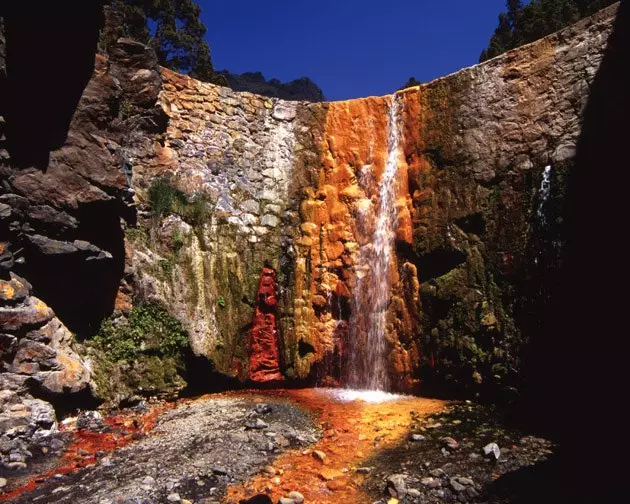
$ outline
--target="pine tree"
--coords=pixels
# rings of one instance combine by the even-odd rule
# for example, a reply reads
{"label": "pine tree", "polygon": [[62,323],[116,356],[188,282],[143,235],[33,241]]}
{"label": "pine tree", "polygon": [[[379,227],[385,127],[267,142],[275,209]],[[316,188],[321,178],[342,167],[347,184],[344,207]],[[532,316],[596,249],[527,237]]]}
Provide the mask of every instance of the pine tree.
{"label": "pine tree", "polygon": [[152,47],[155,51],[161,65],[190,75],[201,80],[212,81],[214,77],[209,45],[204,39],[206,28],[200,19],[201,8],[192,0],[112,0],[112,6],[122,15],[126,34]]}
{"label": "pine tree", "polygon": [[525,7],[521,0],[506,0],[507,13],[502,13],[499,17],[499,24],[492,37],[488,48],[483,50],[480,56],[480,62],[496,56],[521,45],[532,42],[563,28],[577,21],[581,18],[593,14],[598,10],[612,4],[618,0],[531,0]]}
{"label": "pine tree", "polygon": [[512,47],[512,39],[513,35],[507,13],[499,13],[499,25],[496,30],[490,41],[490,44],[487,50],[487,57],[490,59],[507,51]]}

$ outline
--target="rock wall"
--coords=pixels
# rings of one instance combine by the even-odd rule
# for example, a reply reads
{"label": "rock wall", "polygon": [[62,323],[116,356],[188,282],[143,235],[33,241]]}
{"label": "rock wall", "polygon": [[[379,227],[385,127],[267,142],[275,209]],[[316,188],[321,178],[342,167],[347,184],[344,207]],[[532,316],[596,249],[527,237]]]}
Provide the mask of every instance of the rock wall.
{"label": "rock wall", "polygon": [[[563,226],[562,201],[566,177],[571,169],[589,87],[603,57],[617,7],[613,6],[559,33],[485,63],[389,97],[374,97],[335,103],[291,102],[236,92],[158,68],[151,50],[126,38],[109,22],[100,41],[106,52],[97,57],[95,71],[73,115],[64,146],[52,152],[45,171],[38,165],[16,166],[7,152],[1,150],[0,235],[3,281],[12,281],[9,270],[32,283],[34,295],[48,303],[62,322],[82,340],[96,334],[103,318],[113,313],[114,323],[143,301],[159,301],[187,327],[193,356],[222,374],[244,381],[272,378],[333,384],[346,383],[350,351],[357,346],[355,293],[358,277],[370,273],[360,259],[369,248],[375,220],[366,219],[378,205],[378,188],[388,155],[388,113],[393,100],[398,101],[400,118],[395,207],[395,253],[388,274],[393,289],[386,311],[387,368],[393,389],[411,390],[423,383],[450,383],[474,393],[484,386],[507,391],[518,385],[526,340],[539,329],[541,311],[562,260]],[[262,279],[275,276],[273,306],[258,297]],[[252,370],[265,360],[270,374]],[[265,355],[259,360],[255,348],[265,348]]]}
{"label": "rock wall", "polygon": [[[262,271],[269,267],[277,272],[278,290],[277,322],[282,372],[286,378],[312,378],[322,383],[343,382],[352,335],[352,292],[363,266],[358,261],[362,247],[369,247],[370,232],[356,217],[377,204],[379,182],[387,154],[388,109],[391,96],[321,104],[297,103],[234,92],[162,70],[161,106],[169,118],[168,127],[155,148],[158,155],[134,160],[132,185],[142,206],[156,177],[163,176],[202,208],[195,212],[180,211],[158,221],[141,214],[139,229],[128,233],[127,256],[132,288],[143,297],[163,300],[190,329],[194,353],[209,358],[219,371],[245,380],[248,375],[248,343],[256,302],[254,298]],[[485,386],[507,390],[517,385],[524,343],[539,322],[535,313],[544,304],[554,273],[561,264],[564,180],[571,167],[589,88],[601,61],[617,7],[613,6],[559,33],[495,59],[425,85],[400,92],[402,124],[398,169],[396,260],[391,269],[392,297],[387,310],[388,368],[394,388],[408,390],[424,381],[450,382],[472,390]]]}

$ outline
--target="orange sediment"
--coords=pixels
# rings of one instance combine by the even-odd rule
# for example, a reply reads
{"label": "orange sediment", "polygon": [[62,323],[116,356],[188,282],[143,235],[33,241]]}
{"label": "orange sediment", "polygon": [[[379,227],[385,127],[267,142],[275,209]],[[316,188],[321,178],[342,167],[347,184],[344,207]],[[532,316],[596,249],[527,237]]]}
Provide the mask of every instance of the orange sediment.
{"label": "orange sediment", "polygon": [[278,457],[273,464],[277,474],[260,473],[242,486],[230,487],[224,500],[224,504],[237,504],[242,500],[261,493],[266,494],[276,503],[280,497],[285,497],[292,491],[298,491],[304,495],[306,503],[358,503],[371,502],[361,489],[365,476],[355,471],[370,459],[377,452],[397,445],[409,435],[413,415],[418,416],[434,414],[446,407],[444,401],[414,397],[404,397],[394,401],[374,404],[362,401],[342,402],[319,389],[305,389],[268,392],[264,395],[289,398],[305,409],[315,414],[323,430],[323,436],[310,450],[290,450]]}
{"label": "orange sediment", "polygon": [[[165,403],[151,409],[146,414],[116,415],[104,418],[105,423],[112,429],[108,432],[97,432],[86,430],[77,430],[73,432],[73,438],[68,448],[60,460],[56,467],[43,474],[34,475],[19,486],[5,493],[0,495],[0,502],[9,501],[25,493],[36,489],[37,484],[57,474],[69,474],[96,463],[97,452],[109,453],[130,443],[140,436],[148,433],[154,427],[159,416],[166,410],[174,406],[174,404]],[[67,430],[61,423],[60,430]]]}

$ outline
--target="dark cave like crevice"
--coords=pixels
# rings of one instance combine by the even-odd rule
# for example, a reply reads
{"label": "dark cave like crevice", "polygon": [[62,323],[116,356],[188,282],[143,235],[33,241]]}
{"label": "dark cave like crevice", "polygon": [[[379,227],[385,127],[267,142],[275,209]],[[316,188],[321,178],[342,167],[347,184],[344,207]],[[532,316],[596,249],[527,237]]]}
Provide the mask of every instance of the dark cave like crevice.
{"label": "dark cave like crevice", "polygon": [[300,357],[304,358],[305,357],[309,354],[313,354],[315,353],[315,349],[312,345],[307,342],[303,341],[305,340],[300,340],[298,346],[298,352],[300,356]]}
{"label": "dark cave like crevice", "polygon": [[[548,302],[548,307],[541,315],[540,331],[526,335],[531,343],[525,363],[528,387],[520,418],[530,421],[540,432],[561,442],[572,467],[590,467],[586,487],[590,490],[607,490],[598,483],[600,475],[610,479],[611,465],[591,464],[602,454],[596,443],[585,442],[584,432],[622,432],[624,415],[587,405],[590,399],[607,406],[618,405],[623,394],[620,385],[626,381],[627,353],[623,347],[626,340],[620,336],[627,324],[626,296],[622,294],[627,281],[627,253],[621,228],[625,213],[626,189],[627,143],[630,136],[630,102],[628,64],[630,60],[630,3],[622,1],[601,65],[593,82],[585,110],[574,166],[568,175],[564,210],[566,237],[563,265]],[[592,275],[593,267],[598,268],[598,275]],[[599,497],[586,502],[605,501]]]}
{"label": "dark cave like crevice", "polygon": [[484,217],[481,211],[473,214],[462,217],[454,220],[454,223],[461,229],[465,232],[481,236],[484,234],[486,225]]}
{"label": "dark cave like crevice", "polygon": [[81,206],[77,213],[79,224],[74,238],[90,243],[101,249],[105,254],[86,253],[78,252],[66,254],[55,254],[44,251],[33,242],[26,240],[23,253],[25,260],[24,264],[16,267],[16,272],[24,277],[32,280],[34,295],[42,299],[53,308],[56,314],[69,328],[81,338],[93,335],[98,329],[103,318],[111,314],[113,310],[117,291],[124,272],[125,251],[124,244],[124,233],[120,225],[118,204],[110,202],[97,202]]}
{"label": "dark cave like crevice", "polygon": [[425,282],[443,276],[466,262],[466,254],[455,249],[439,248],[426,254],[419,256],[417,264],[418,268],[418,275],[421,282]]}
{"label": "dark cave like crevice", "polygon": [[0,14],[4,19],[4,27],[6,42],[6,76],[1,84],[0,113],[6,119],[5,132],[12,165],[17,166],[35,166],[46,169],[51,151],[59,148],[65,143],[70,123],[83,92],[93,73],[99,31],[103,23],[102,3],[97,0],[62,0],[50,3],[42,2],[34,6],[26,2],[4,2],[0,9]]}

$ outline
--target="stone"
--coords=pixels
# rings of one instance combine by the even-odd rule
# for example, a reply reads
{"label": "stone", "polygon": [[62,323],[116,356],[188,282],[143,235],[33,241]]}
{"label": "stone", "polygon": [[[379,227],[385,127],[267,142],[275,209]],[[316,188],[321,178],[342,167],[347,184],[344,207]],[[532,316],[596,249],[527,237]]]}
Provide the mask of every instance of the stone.
{"label": "stone", "polygon": [[8,483],[6,479],[0,477],[0,489],[5,487],[7,484]]}
{"label": "stone", "polygon": [[327,457],[327,456],[323,451],[317,450],[313,450],[312,455],[314,458],[323,463],[326,461]]}
{"label": "stone", "polygon": [[295,104],[288,102],[279,102],[274,107],[272,115],[275,119],[285,121],[293,121],[295,118],[297,113]]}
{"label": "stone", "polygon": [[483,453],[486,457],[494,460],[498,460],[499,459],[501,455],[501,451],[499,447],[496,443],[490,443],[483,447]]}
{"label": "stone", "polygon": [[255,215],[259,215],[260,211],[260,204],[258,201],[249,199],[243,202],[239,205],[239,208],[245,212]]}
{"label": "stone", "polygon": [[459,444],[456,440],[451,437],[446,436],[448,437],[444,437],[440,438],[440,440],[443,445],[451,450],[454,450],[458,448]]}
{"label": "stone", "polygon": [[34,297],[30,297],[24,306],[8,307],[0,307],[0,327],[4,331],[16,331],[25,326],[30,326],[43,325],[55,316],[53,312],[45,303]]}
{"label": "stone", "polygon": [[281,497],[278,502],[278,504],[295,504],[295,501],[292,499],[291,498]]}
{"label": "stone", "polygon": [[264,415],[270,413],[271,413],[272,409],[267,403],[259,403],[255,405],[254,409],[257,414]]}
{"label": "stone", "polygon": [[331,469],[322,469],[319,473],[319,477],[325,481],[330,481],[344,476],[344,473],[338,470],[330,468]]}
{"label": "stone", "polygon": [[272,214],[268,214],[263,216],[260,220],[261,225],[274,228],[278,226],[280,222],[278,218],[274,215]]}
{"label": "stone", "polygon": [[388,476],[386,483],[387,484],[386,489],[391,497],[395,497],[399,499],[403,499],[407,493],[405,480],[407,476],[400,474],[396,474]]}
{"label": "stone", "polygon": [[466,487],[458,481],[457,482],[457,478],[451,478],[449,482],[452,489],[456,492],[460,493],[465,491]]}
{"label": "stone", "polygon": [[437,488],[441,487],[441,482],[438,480],[432,477],[425,477],[421,479],[421,484],[430,488]]}
{"label": "stone", "polygon": [[418,434],[412,434],[411,439],[411,440],[416,442],[423,441],[426,439],[425,436]]}
{"label": "stone", "polygon": [[296,491],[291,491],[293,492],[290,492],[288,497],[296,504],[303,504],[305,499],[304,497],[300,492]]}
{"label": "stone", "polygon": [[167,501],[170,502],[181,502],[181,498],[179,494],[177,493],[172,493],[167,496]]}
{"label": "stone", "polygon": [[142,479],[142,484],[148,486],[152,486],[156,483],[154,478],[150,476],[146,476],[146,477]]}

